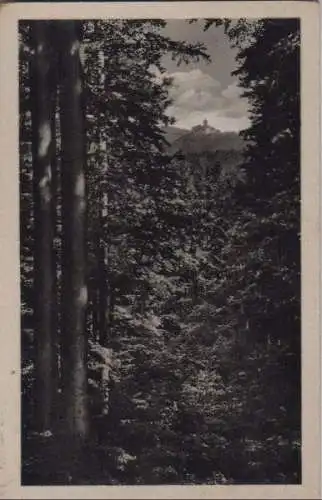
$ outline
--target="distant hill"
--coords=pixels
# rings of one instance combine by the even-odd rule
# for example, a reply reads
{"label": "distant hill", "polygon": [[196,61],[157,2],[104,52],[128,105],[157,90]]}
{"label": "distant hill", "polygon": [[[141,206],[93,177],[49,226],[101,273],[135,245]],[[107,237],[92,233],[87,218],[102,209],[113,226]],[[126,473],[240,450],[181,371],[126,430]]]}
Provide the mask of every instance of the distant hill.
{"label": "distant hill", "polygon": [[244,143],[241,137],[235,132],[223,132],[208,125],[207,121],[204,120],[203,124],[194,127],[190,130],[186,130],[174,127],[169,127],[166,130],[165,137],[170,144],[170,152],[173,153],[180,150],[184,153],[202,153],[208,151],[243,151]]}
{"label": "distant hill", "polygon": [[242,178],[242,171],[238,168],[242,161],[242,153],[245,144],[242,138],[235,132],[223,132],[208,125],[207,119],[202,124],[194,127],[190,130],[187,130],[175,127],[168,127],[165,132],[165,137],[169,144],[169,153],[174,154],[180,152],[190,158],[196,155],[208,156],[212,157],[212,162],[218,162],[221,167],[221,176],[228,177]]}
{"label": "distant hill", "polygon": [[189,133],[190,132],[188,129],[184,129],[172,126],[170,126],[165,129],[165,138],[171,145],[181,137]]}

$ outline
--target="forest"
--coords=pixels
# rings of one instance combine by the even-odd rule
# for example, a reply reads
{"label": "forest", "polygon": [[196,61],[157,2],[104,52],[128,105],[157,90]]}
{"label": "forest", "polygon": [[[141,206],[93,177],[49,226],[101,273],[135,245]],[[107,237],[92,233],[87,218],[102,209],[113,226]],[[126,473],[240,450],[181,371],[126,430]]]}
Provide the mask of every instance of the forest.
{"label": "forest", "polygon": [[108,20],[19,21],[21,335],[22,461],[21,480],[23,485],[294,484],[301,483],[301,390],[300,173],[300,24],[298,19],[259,19],[250,23],[245,19],[203,19],[201,30],[224,29],[231,45],[237,49],[235,74],[250,106],[250,126],[239,134],[244,144],[237,175],[224,175],[219,154],[171,152],[163,131],[175,121],[168,114],[172,81],[167,77],[162,58],[167,54],[179,65],[210,58],[204,45],[169,38],[164,31],[167,21],[160,19],[116,19]]}

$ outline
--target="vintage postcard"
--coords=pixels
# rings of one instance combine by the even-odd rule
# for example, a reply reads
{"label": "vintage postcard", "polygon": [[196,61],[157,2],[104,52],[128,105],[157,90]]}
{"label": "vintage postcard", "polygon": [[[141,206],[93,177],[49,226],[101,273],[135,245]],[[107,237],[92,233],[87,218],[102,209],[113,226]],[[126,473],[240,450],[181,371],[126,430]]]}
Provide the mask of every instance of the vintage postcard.
{"label": "vintage postcard", "polygon": [[319,232],[320,177],[319,172],[320,126],[318,3],[297,1],[74,3],[18,3],[3,5],[0,10],[1,249],[1,461],[0,494],[5,498],[320,498],[321,442],[319,285],[320,279]]}

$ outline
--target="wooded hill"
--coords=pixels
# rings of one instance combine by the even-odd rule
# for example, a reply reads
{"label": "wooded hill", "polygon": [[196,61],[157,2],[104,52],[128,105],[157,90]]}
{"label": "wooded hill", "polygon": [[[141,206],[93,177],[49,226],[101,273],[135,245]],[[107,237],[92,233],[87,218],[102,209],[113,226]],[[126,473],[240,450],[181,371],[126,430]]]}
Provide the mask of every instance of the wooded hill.
{"label": "wooded hill", "polygon": [[180,151],[180,150],[186,153],[199,153],[213,151],[236,151],[241,152],[245,147],[245,143],[237,132],[223,132],[212,127],[207,127],[207,130],[202,126],[197,126],[190,130],[185,130],[170,126],[165,131],[165,138],[170,144],[170,152]]}
{"label": "wooded hill", "polygon": [[205,30],[222,23],[231,42],[239,48],[236,74],[251,106],[251,126],[240,135],[247,147],[240,152],[242,178],[223,175],[221,151],[170,152],[163,130],[172,124],[166,113],[169,103],[170,79],[156,80],[152,65],[165,75],[162,59],[169,52],[179,64],[208,57],[205,47],[169,39],[164,33],[165,20],[52,21],[20,21],[20,205],[22,384],[22,484],[182,484],[297,483],[301,481],[300,304],[300,231],[299,20],[276,20],[264,19],[255,23],[205,20]]}
{"label": "wooded hill", "polygon": [[[165,129],[165,139],[169,143],[168,150],[168,154],[173,155],[176,159],[185,158],[190,161],[193,165],[204,165],[209,164],[210,168],[216,168],[220,176],[230,180],[233,184],[237,181],[243,181],[244,177],[243,166],[243,150],[246,149],[246,143],[237,132],[222,132],[209,126],[206,131],[204,126],[200,125],[190,130],[186,130],[171,126]],[[196,175],[200,175],[200,172],[196,171]]]}

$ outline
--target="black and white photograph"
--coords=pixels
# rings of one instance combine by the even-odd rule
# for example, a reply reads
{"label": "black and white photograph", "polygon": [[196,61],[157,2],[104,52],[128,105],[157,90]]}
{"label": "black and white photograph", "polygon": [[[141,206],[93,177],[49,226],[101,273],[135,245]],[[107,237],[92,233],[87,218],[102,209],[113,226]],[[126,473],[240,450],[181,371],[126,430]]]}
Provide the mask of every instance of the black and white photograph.
{"label": "black and white photograph", "polygon": [[303,387],[302,248],[302,115],[301,58],[302,28],[300,16],[244,17],[201,17],[202,9],[192,18],[163,17],[39,18],[20,19],[17,24],[18,49],[19,131],[20,379],[21,486],[301,485],[303,480]]}

